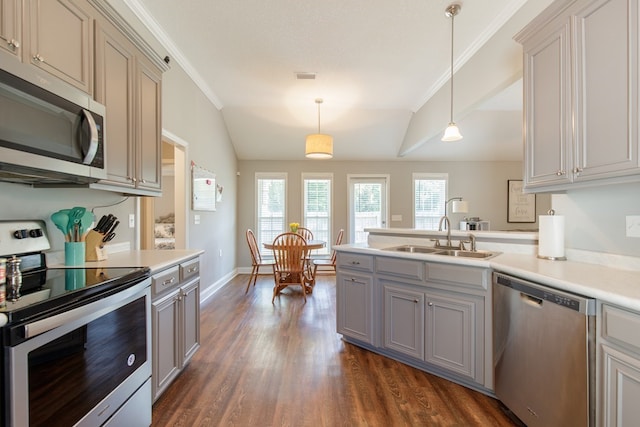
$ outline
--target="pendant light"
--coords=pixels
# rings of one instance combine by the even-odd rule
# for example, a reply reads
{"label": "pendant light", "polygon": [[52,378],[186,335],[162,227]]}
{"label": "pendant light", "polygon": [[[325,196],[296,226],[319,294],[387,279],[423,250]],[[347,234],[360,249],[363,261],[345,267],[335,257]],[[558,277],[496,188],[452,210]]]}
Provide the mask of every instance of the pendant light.
{"label": "pendant light", "polygon": [[451,100],[450,115],[450,121],[446,129],[442,138],[442,141],[449,142],[461,140],[463,138],[456,124],[453,119],[453,96],[454,92],[453,79],[454,70],[453,63],[453,48],[454,26],[454,18],[459,12],[462,7],[458,4],[450,4],[445,11],[445,16],[451,18],[451,64],[450,62],[451,70],[450,89],[451,93],[450,96]]}
{"label": "pendant light", "polygon": [[333,137],[329,135],[320,133],[320,104],[323,103],[323,99],[319,98],[315,100],[315,101],[318,106],[318,133],[307,135],[306,140],[305,157],[313,159],[329,159],[333,157]]}

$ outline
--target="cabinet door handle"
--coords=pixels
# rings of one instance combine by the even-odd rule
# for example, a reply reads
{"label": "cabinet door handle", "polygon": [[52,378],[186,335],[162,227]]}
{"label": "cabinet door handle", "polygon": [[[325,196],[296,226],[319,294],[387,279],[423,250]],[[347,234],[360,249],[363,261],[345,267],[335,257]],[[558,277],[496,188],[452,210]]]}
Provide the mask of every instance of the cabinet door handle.
{"label": "cabinet door handle", "polygon": [[174,283],[175,279],[175,277],[171,277],[171,278],[165,280],[162,285],[164,286]]}
{"label": "cabinet door handle", "polygon": [[20,43],[16,40],[15,39],[11,39],[8,43],[9,47],[10,47],[14,50],[20,47]]}
{"label": "cabinet door handle", "polygon": [[575,175],[579,175],[582,171],[583,173],[583,168],[579,167],[575,167],[573,171]]}
{"label": "cabinet door handle", "polygon": [[192,267],[194,268],[189,268],[187,269],[187,273],[197,272],[197,267]]}
{"label": "cabinet door handle", "polygon": [[37,54],[33,56],[33,59],[39,62],[45,62],[44,58],[39,54]]}
{"label": "cabinet door handle", "polygon": [[358,261],[352,261],[351,264],[354,265],[358,265],[361,263]]}
{"label": "cabinet door handle", "polygon": [[433,306],[433,303],[432,302],[428,302],[428,306],[431,306],[429,307]]}
{"label": "cabinet door handle", "polygon": [[565,175],[565,171],[562,170],[558,170],[556,173],[557,176],[561,176]]}
{"label": "cabinet door handle", "polygon": [[412,302],[417,303],[420,301],[418,299],[413,299],[415,300]]}
{"label": "cabinet door handle", "polygon": [[138,180],[142,183],[146,183],[146,181],[147,180],[143,179]]}

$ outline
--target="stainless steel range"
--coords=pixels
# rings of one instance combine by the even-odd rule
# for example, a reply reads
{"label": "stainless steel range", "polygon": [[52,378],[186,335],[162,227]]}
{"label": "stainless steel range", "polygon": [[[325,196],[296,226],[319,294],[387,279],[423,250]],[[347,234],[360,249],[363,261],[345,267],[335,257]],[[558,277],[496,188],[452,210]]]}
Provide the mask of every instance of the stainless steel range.
{"label": "stainless steel range", "polygon": [[6,300],[0,311],[2,350],[2,403],[0,418],[5,426],[91,426],[110,425],[149,426],[151,422],[151,368],[150,281],[148,268],[47,268],[44,251],[50,248],[44,221],[0,221],[0,257],[5,258],[8,265],[19,264],[21,281],[7,271]]}

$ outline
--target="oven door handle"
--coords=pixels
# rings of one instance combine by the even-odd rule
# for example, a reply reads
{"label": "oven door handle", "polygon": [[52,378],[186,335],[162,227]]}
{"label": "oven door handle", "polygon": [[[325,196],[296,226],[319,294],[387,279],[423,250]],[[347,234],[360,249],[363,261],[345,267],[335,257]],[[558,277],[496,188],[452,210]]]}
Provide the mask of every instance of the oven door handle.
{"label": "oven door handle", "polygon": [[23,325],[24,338],[29,339],[58,327],[69,324],[75,321],[85,320],[88,318],[96,318],[109,311],[113,310],[114,306],[119,306],[124,305],[134,300],[144,288],[150,286],[150,278],[143,281],[127,289],[110,296],[77,308],[43,319]]}

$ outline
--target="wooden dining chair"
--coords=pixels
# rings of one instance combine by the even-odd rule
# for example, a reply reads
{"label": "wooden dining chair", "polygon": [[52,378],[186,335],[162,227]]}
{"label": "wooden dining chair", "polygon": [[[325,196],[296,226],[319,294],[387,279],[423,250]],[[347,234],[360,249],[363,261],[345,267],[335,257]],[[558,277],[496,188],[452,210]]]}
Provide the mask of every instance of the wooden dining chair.
{"label": "wooden dining chair", "polygon": [[314,236],[312,231],[310,229],[302,227],[298,227],[297,231],[297,235],[298,234],[303,237],[306,241],[313,240],[314,240]]}
{"label": "wooden dining chair", "polygon": [[273,269],[275,261],[271,260],[267,260],[263,259],[258,246],[256,238],[254,233],[251,229],[247,229],[245,234],[248,246],[251,254],[252,262],[252,269],[246,289],[245,294],[247,294],[253,280],[253,285],[255,286],[260,267],[269,266]]}
{"label": "wooden dining chair", "polygon": [[305,302],[306,302],[306,289],[305,282],[306,260],[308,253],[305,239],[297,233],[288,232],[280,234],[275,238],[273,243],[274,265],[274,286],[272,304],[281,290],[291,285],[298,284],[301,286]]}
{"label": "wooden dining chair", "polygon": [[[336,260],[337,254],[334,248],[331,255],[330,259],[317,259],[313,260],[313,277],[315,278],[317,271],[319,267],[324,268],[332,268],[335,273],[336,269]],[[341,245],[344,233],[344,229],[340,229],[337,235],[336,241],[333,246]]]}

